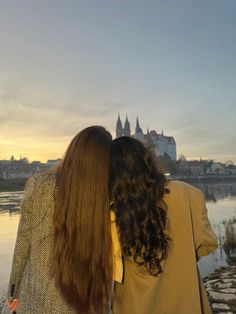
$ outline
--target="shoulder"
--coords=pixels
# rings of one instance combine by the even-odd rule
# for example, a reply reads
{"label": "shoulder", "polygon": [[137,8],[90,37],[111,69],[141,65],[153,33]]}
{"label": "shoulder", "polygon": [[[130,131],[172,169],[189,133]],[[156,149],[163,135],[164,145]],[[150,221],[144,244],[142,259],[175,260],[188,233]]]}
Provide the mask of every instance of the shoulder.
{"label": "shoulder", "polygon": [[54,184],[56,179],[56,172],[54,171],[48,170],[50,171],[43,171],[35,174],[30,177],[29,181],[31,181],[34,186],[41,186],[50,184]]}
{"label": "shoulder", "polygon": [[166,187],[170,192],[170,194],[176,194],[174,193],[180,194],[184,193],[185,195],[186,193],[190,196],[193,196],[201,198],[203,198],[203,193],[197,188],[185,182],[181,181],[170,180],[167,184]]}
{"label": "shoulder", "polygon": [[37,173],[31,176],[28,180],[25,187],[25,191],[24,193],[25,197],[27,197],[31,195],[34,197],[36,197],[36,195],[40,195],[42,191],[49,190],[47,191],[51,190],[53,191],[55,186],[56,180],[56,174],[55,170],[53,173],[50,169],[50,171],[45,171]]}

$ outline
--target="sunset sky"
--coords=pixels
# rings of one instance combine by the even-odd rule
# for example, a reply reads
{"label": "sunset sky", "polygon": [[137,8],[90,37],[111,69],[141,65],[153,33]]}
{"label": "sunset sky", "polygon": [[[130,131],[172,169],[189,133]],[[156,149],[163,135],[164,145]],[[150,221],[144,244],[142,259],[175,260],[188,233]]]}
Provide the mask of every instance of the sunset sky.
{"label": "sunset sky", "polygon": [[119,112],[123,121],[128,114],[133,132],[137,115],[144,132],[147,127],[175,138],[177,145],[177,155],[184,155],[189,158],[209,158],[221,161],[231,160],[236,162],[236,0],[155,0],[151,1],[127,0],[85,0],[0,0],[0,159],[9,159],[12,154],[17,158],[25,156],[32,160],[44,161],[61,157],[73,136],[83,128],[90,125],[104,125],[115,136],[115,125]]}

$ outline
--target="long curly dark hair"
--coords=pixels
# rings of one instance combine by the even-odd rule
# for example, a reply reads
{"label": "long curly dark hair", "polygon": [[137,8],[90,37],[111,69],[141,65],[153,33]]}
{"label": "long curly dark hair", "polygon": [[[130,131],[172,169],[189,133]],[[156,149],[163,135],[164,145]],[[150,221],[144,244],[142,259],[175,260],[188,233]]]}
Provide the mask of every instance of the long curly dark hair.
{"label": "long curly dark hair", "polygon": [[111,209],[116,213],[116,221],[124,256],[132,256],[135,262],[140,265],[144,265],[149,273],[155,276],[162,272],[161,262],[166,259],[167,255],[169,240],[170,240],[165,231],[167,224],[167,217],[166,206],[163,200],[164,194],[169,192],[166,187],[167,181],[165,176],[158,168],[153,154],[139,141],[130,137],[121,137],[112,141],[111,155],[110,178],[110,195],[112,202]]}

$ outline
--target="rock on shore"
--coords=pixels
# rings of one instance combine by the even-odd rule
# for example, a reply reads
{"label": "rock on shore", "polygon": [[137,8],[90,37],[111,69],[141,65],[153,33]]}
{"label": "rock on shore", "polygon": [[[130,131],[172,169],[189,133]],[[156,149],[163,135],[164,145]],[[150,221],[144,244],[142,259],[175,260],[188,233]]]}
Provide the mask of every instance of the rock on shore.
{"label": "rock on shore", "polygon": [[228,267],[224,267],[218,270],[214,273],[203,279],[203,280],[212,309],[213,313],[219,313],[231,314],[236,313],[236,266],[230,266]]}

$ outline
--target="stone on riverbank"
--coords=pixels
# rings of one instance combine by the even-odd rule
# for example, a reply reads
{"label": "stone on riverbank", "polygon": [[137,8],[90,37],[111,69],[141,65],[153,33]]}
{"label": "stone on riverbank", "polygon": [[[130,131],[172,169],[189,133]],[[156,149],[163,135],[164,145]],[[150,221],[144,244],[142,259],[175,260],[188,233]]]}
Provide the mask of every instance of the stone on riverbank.
{"label": "stone on riverbank", "polygon": [[232,266],[228,267],[225,267],[218,270],[213,274],[203,279],[203,280],[212,309],[213,313],[221,314],[220,313],[225,314],[236,313],[236,279],[235,281],[236,275],[236,266]]}
{"label": "stone on riverbank", "polygon": [[226,293],[211,291],[208,292],[208,293],[211,298],[216,301],[220,300],[221,301],[236,300],[236,295]]}
{"label": "stone on riverbank", "polygon": [[212,305],[212,309],[215,310],[219,309],[220,310],[228,310],[229,308],[230,307],[226,304],[217,303],[213,303]]}

